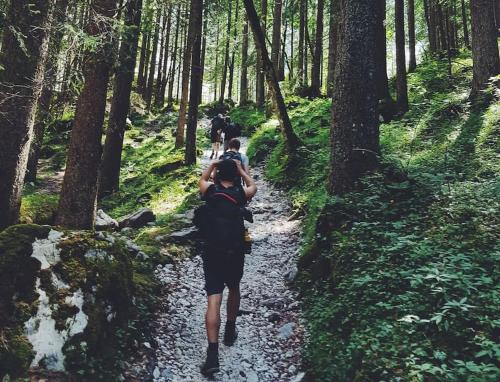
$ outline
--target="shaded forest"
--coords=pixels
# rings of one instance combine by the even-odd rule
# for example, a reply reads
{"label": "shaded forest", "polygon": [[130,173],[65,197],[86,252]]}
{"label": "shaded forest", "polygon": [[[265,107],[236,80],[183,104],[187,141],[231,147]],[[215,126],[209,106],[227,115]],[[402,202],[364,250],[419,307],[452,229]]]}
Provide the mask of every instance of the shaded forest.
{"label": "shaded forest", "polygon": [[[201,204],[198,192],[199,170],[207,166],[211,119],[221,113],[242,127],[246,154],[267,198],[255,205],[255,214],[284,214],[301,228],[299,238],[293,240],[294,257],[269,266],[269,273],[276,272],[296,301],[279,304],[265,313],[266,329],[281,339],[274,369],[242,371],[240,381],[495,381],[499,379],[500,153],[500,1],[485,0],[0,0],[0,378],[4,381],[136,381],[205,380],[197,374],[192,380],[175,373],[184,366],[163,365],[158,354],[169,354],[158,341],[159,319],[171,291],[164,287],[169,267],[179,267],[199,255],[199,238],[192,231],[192,211]],[[291,310],[302,322],[291,336],[281,337]],[[269,239],[254,239],[254,251],[266,252]],[[273,246],[268,255],[281,260],[281,249]],[[268,354],[247,344],[249,353]],[[255,308],[256,322],[265,315]]]}

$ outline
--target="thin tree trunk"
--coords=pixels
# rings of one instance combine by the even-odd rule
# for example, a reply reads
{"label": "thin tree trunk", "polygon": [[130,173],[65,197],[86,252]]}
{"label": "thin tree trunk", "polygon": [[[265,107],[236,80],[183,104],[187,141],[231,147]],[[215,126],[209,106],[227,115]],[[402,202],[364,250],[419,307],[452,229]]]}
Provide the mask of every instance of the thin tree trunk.
{"label": "thin tree trunk", "polygon": [[471,0],[472,38],[473,74],[471,97],[474,98],[478,97],[480,93],[487,85],[489,79],[499,74],[500,68],[499,51],[497,41],[497,33],[495,24],[493,2],[490,0]]}
{"label": "thin tree trunk", "polygon": [[298,63],[297,70],[299,88],[304,86],[304,65],[305,29],[306,17],[305,4],[306,0],[297,0],[300,2],[299,15],[299,31],[298,54]]}
{"label": "thin tree trunk", "polygon": [[[179,51],[179,61],[177,73],[176,99],[176,100],[179,104],[180,92],[181,76],[184,72],[181,69],[181,64],[183,65],[184,61],[181,62],[181,58],[183,61],[186,47],[189,21],[185,21],[183,24],[183,28],[181,36],[181,48]],[[186,9],[185,14],[186,15],[185,20],[188,20],[188,14],[189,16],[188,10],[186,5]]]}
{"label": "thin tree trunk", "polygon": [[180,25],[181,5],[178,5],[177,11],[176,24],[174,47],[171,55],[172,59],[171,60],[168,89],[167,108],[171,110],[173,106],[173,91],[175,79],[175,71],[177,58],[178,42],[179,37]]}
{"label": "thin tree trunk", "polygon": [[191,65],[192,50],[194,37],[197,32],[195,23],[195,19],[193,16],[193,10],[196,6],[196,0],[191,0],[190,6],[188,31],[185,43],[182,73],[182,92],[180,102],[175,148],[181,148],[184,144],[184,136],[186,120],[186,115],[188,98],[189,84]]}
{"label": "thin tree trunk", "polygon": [[327,81],[327,94],[330,98],[333,93],[334,81],[335,67],[337,55],[337,47],[339,36],[340,7],[339,0],[330,0],[330,14],[329,37],[329,49],[328,58]]}
{"label": "thin tree trunk", "polygon": [[[204,7],[203,24],[203,30],[201,60],[201,82],[203,85],[203,81],[205,69],[206,51],[207,45],[208,13],[208,4]],[[200,98],[199,103],[201,104],[203,100],[202,98],[203,96],[202,87],[200,91]]]}
{"label": "thin tree trunk", "polygon": [[202,71],[201,64],[201,42],[202,38],[201,33],[203,13],[203,0],[193,0],[193,5],[191,13],[194,37],[193,38],[191,76],[189,103],[188,123],[186,134],[186,138],[185,161],[186,165],[190,165],[195,164],[197,155],[196,150],[196,134],[198,119],[198,109],[200,97],[200,93],[202,88],[202,79],[201,75]]}
{"label": "thin tree trunk", "polygon": [[396,49],[396,87],[398,110],[403,113],[408,110],[407,79],[406,76],[406,64],[405,41],[404,18],[404,0],[395,0],[395,27]]}
{"label": "thin tree trunk", "polygon": [[236,0],[236,7],[234,20],[233,37],[233,47],[229,66],[229,70],[228,93],[228,98],[232,100],[232,95],[234,80],[235,57],[237,46],[236,42],[237,34],[237,24],[239,16],[239,0]]}
{"label": "thin tree trunk", "polygon": [[409,64],[408,71],[411,72],[415,71],[416,67],[416,48],[415,25],[415,5],[414,0],[408,0],[407,19],[408,17],[408,31],[409,53]]}
{"label": "thin tree trunk", "polygon": [[223,105],[225,94],[227,76],[229,61],[229,54],[230,36],[231,32],[232,12],[232,0],[227,0],[229,8],[228,7],[227,29],[226,36],[226,40],[224,54],[224,60],[222,76],[220,87],[219,104]]}
{"label": "thin tree trunk", "polygon": [[125,24],[126,28],[120,48],[117,71],[115,76],[112,102],[102,159],[99,186],[99,193],[100,197],[108,195],[119,190],[119,184],[121,161],[121,156],[123,145],[123,141],[126,125],[126,121],[130,106],[130,98],[135,69],[141,18],[142,4],[142,0],[130,0],[126,5]]}
{"label": "thin tree trunk", "polygon": [[[257,53],[256,70],[256,102],[257,106],[262,107],[265,101],[265,83],[264,85],[265,76],[263,68],[263,61],[264,59],[261,55],[261,51],[258,49],[256,49]],[[261,30],[263,31],[264,37],[266,37],[267,19],[267,0],[260,0],[261,8],[261,14],[260,18],[261,26]]]}
{"label": "thin tree trunk", "polygon": [[462,24],[464,40],[464,43],[467,48],[470,48],[470,42],[468,24],[467,11],[465,3],[465,0],[461,0],[461,6]]}
{"label": "thin tree trunk", "polygon": [[316,31],[315,42],[315,47],[312,65],[312,76],[311,94],[314,96],[321,96],[321,67],[323,56],[323,28],[324,6],[324,0],[318,0],[317,5]]}
{"label": "thin tree trunk", "polygon": [[157,73],[157,78],[155,86],[154,95],[154,103],[155,107],[160,108],[163,106],[162,97],[162,89],[164,89],[164,85],[165,81],[167,61],[168,55],[169,33],[165,32],[170,29],[171,11],[171,6],[170,4],[165,8],[166,12],[163,18],[161,33],[161,41],[160,46],[159,61]]}
{"label": "thin tree trunk", "polygon": [[152,99],[153,93],[155,72],[158,49],[160,31],[161,15],[161,9],[158,9],[155,24],[153,43],[152,51],[146,89],[145,94],[145,98],[147,110],[151,110]]}
{"label": "thin tree trunk", "polygon": [[151,32],[148,32],[148,34],[146,44],[146,53],[144,66],[143,71],[143,77],[144,81],[143,85],[140,90],[140,93],[143,98],[145,98],[146,89],[147,89],[148,78],[148,74],[150,63],[151,51],[150,47],[151,45],[151,41],[152,37]]}
{"label": "thin tree trunk", "polygon": [[273,21],[272,37],[271,54],[271,60],[273,64],[274,68],[277,74],[279,71],[280,48],[281,36],[282,12],[282,0],[274,0]]}
{"label": "thin tree trunk", "polygon": [[287,151],[290,155],[295,155],[297,147],[301,144],[294,131],[289,118],[281,91],[278,83],[277,76],[267,50],[264,33],[259,22],[259,19],[252,0],[244,0],[247,16],[253,32],[256,46],[256,49],[260,50],[263,61],[263,68],[277,108],[280,125],[284,138]]}
{"label": "thin tree trunk", "polygon": [[248,62],[249,32],[248,18],[245,15],[245,21],[244,21],[242,34],[243,34],[241,62],[240,88],[240,105],[245,105],[248,101]]}
{"label": "thin tree trunk", "polygon": [[43,88],[39,99],[36,120],[34,127],[34,137],[30,148],[30,152],[27,166],[25,182],[35,182],[37,177],[37,170],[40,150],[42,146],[45,129],[49,119],[50,113],[50,109],[53,97],[54,88],[57,78],[57,67],[62,40],[64,35],[62,26],[65,22],[68,5],[69,0],[56,0],[54,8],[54,31],[50,39],[48,53],[48,57],[45,69],[45,75]]}
{"label": "thin tree trunk", "polygon": [[11,2],[2,36],[2,50],[0,54],[0,173],[0,230],[18,222],[21,202],[21,194],[24,181],[36,114],[37,101],[41,93],[44,75],[44,66],[48,52],[49,32],[52,16],[52,2],[39,0],[16,0]]}
{"label": "thin tree trunk", "polygon": [[65,227],[75,229],[93,229],[95,220],[97,188],[99,167],[101,160],[101,141],[106,102],[106,93],[110,75],[112,46],[112,24],[105,19],[112,19],[116,10],[116,0],[94,0],[92,4],[92,16],[85,30],[89,35],[100,38],[102,42],[98,48],[86,53],[84,69],[85,77],[85,82],[78,100],[73,128],[70,140],[66,168],[59,203],[56,224]]}
{"label": "thin tree trunk", "polygon": [[342,38],[339,43],[338,52],[338,63],[336,67],[335,82],[332,103],[331,151],[331,160],[329,190],[331,194],[343,194],[351,190],[362,175],[377,168],[378,164],[377,158],[379,151],[379,125],[377,111],[377,94],[375,78],[373,74],[376,69],[374,52],[378,48],[376,43],[377,25],[377,17],[373,17],[373,0],[341,0],[342,13],[341,32]]}

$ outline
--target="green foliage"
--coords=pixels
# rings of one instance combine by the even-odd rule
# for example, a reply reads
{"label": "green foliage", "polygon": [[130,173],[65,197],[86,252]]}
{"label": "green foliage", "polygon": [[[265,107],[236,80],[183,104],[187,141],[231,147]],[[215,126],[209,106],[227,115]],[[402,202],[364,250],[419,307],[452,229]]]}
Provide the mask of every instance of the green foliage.
{"label": "green foliage", "polygon": [[230,115],[232,122],[236,123],[244,127],[243,134],[249,136],[253,134],[262,124],[266,122],[265,112],[261,109],[252,104],[250,104],[243,106],[239,106],[234,108],[230,111]]}
{"label": "green foliage", "polygon": [[305,214],[304,229],[305,233],[304,250],[299,262],[301,273],[297,284],[304,298],[304,314],[308,325],[309,341],[304,354],[306,367],[315,381],[492,381],[500,379],[498,334],[500,329],[498,318],[500,246],[500,221],[498,217],[500,186],[498,159],[499,112],[500,102],[496,99],[490,104],[469,104],[468,97],[471,76],[470,57],[463,53],[454,60],[453,77],[449,78],[445,61],[430,60],[422,63],[417,71],[409,75],[411,109],[403,118],[381,126],[382,165],[380,173],[365,177],[359,190],[341,197],[328,197],[325,188],[329,164],[329,101],[322,100],[287,99],[294,128],[305,145],[297,162],[287,165],[281,135],[275,142],[264,127],[253,136],[249,151],[258,160],[267,157],[265,147],[272,147],[265,173],[271,180],[288,188],[296,211]]}

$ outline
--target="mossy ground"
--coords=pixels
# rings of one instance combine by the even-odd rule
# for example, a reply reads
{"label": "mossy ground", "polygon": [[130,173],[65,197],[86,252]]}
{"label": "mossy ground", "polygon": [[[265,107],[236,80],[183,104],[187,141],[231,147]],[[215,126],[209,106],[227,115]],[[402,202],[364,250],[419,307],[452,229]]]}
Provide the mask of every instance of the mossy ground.
{"label": "mossy ground", "polygon": [[305,351],[305,365],[312,377],[319,381],[343,380],[412,381],[495,381],[500,377],[498,362],[500,323],[498,319],[499,284],[500,224],[498,217],[500,188],[498,167],[500,126],[498,90],[490,90],[490,102],[471,104],[468,100],[471,76],[471,59],[466,53],[454,58],[453,77],[449,78],[445,61],[430,59],[422,63],[416,72],[409,75],[410,111],[402,118],[381,126],[382,159],[380,172],[366,177],[357,191],[340,198],[328,197],[325,187],[328,173],[330,106],[329,100],[290,99],[292,125],[306,146],[300,153],[302,160],[289,167],[282,142],[274,126],[266,125],[258,129],[250,144],[249,155],[258,160],[270,153],[266,171],[269,179],[287,188],[298,213],[304,213],[305,244],[300,261],[301,274],[297,285],[304,297],[304,312],[309,328],[309,343]]}

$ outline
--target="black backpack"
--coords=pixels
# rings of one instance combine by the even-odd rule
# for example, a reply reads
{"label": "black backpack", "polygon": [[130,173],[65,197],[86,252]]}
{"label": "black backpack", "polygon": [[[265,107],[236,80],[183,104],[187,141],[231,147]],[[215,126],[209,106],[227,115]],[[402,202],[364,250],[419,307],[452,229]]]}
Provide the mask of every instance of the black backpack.
{"label": "black backpack", "polygon": [[[243,167],[243,160],[241,154],[238,152],[230,151],[226,151],[220,156],[219,160],[236,160],[240,161],[240,162]],[[240,186],[242,186],[242,179],[240,175],[237,175],[234,180],[234,184]]]}
{"label": "black backpack", "polygon": [[227,127],[226,125],[225,134],[226,140],[229,140],[233,138],[239,137],[241,134],[241,127],[238,125],[234,123],[230,123]]}
{"label": "black backpack", "polygon": [[242,189],[238,187],[234,187],[227,189],[219,185],[213,185],[214,188],[207,193],[206,204],[195,210],[195,214],[193,222],[199,230],[206,244],[224,252],[235,252],[242,253],[244,246],[244,236],[245,232],[244,221],[244,211],[242,207],[242,202],[235,194],[240,193],[244,194]]}

